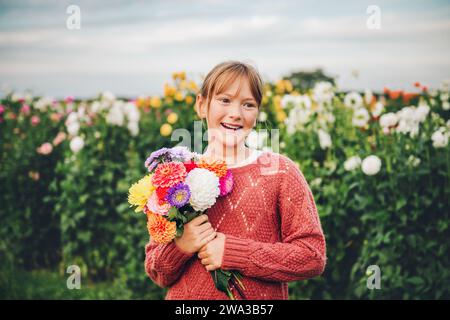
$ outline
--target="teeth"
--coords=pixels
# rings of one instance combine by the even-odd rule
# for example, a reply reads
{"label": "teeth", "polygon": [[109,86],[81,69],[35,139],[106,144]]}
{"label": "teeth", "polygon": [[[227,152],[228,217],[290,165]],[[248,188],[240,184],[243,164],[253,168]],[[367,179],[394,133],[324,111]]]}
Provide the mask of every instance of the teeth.
{"label": "teeth", "polygon": [[224,126],[226,128],[236,130],[241,128],[241,126],[235,126],[229,125],[222,123],[221,122],[222,126]]}

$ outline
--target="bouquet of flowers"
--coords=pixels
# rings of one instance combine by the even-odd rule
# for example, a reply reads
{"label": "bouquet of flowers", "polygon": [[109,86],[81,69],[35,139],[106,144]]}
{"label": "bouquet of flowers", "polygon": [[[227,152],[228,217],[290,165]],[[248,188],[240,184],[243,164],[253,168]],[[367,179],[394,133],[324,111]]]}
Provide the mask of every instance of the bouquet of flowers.
{"label": "bouquet of flowers", "polygon": [[[128,202],[132,206],[136,206],[135,211],[145,213],[147,217],[147,228],[151,238],[158,243],[167,243],[182,235],[184,224],[204,213],[215,204],[218,197],[223,197],[230,193],[233,187],[233,177],[231,171],[227,169],[225,161],[212,159],[189,151],[186,147],[163,148],[151,153],[145,162],[145,166],[149,173],[129,188]],[[231,289],[235,288],[244,297],[244,286],[241,281],[242,277],[237,271],[214,270],[210,272],[217,289],[226,293],[231,300],[235,299]]]}

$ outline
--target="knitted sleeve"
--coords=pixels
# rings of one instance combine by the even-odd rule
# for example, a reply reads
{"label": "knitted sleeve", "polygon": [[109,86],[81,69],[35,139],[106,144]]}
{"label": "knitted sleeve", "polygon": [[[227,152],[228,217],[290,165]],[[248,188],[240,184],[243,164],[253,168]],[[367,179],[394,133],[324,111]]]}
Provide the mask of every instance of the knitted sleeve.
{"label": "knitted sleeve", "polygon": [[145,248],[145,269],[148,276],[160,287],[167,287],[172,285],[179,277],[183,272],[185,263],[193,256],[180,250],[173,240],[172,242],[165,244],[159,244],[152,240],[151,239]]}
{"label": "knitted sleeve", "polygon": [[292,160],[285,156],[286,170],[280,174],[278,208],[281,221],[281,241],[273,243],[260,242],[250,239],[246,239],[231,235],[226,235],[224,253],[221,268],[225,270],[237,270],[249,277],[261,278],[268,281],[279,281],[286,282],[306,279],[320,275],[324,270],[326,262],[326,248],[324,236],[312,193],[303,175]]}

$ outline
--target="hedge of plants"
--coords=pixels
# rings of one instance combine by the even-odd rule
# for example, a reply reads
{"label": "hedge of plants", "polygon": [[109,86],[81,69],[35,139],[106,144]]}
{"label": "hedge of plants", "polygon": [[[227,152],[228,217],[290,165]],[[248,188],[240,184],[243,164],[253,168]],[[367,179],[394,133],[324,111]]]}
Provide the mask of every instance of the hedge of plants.
{"label": "hedge of plants", "polygon": [[[437,299],[450,298],[449,231],[450,195],[450,112],[448,83],[443,83],[441,88],[429,89],[417,83],[415,93],[385,89],[383,93],[363,92],[341,92],[330,82],[316,82],[313,88],[297,87],[287,78],[267,84],[257,127],[247,140],[248,146],[282,153],[294,160],[305,175],[314,194],[327,241],[327,268],[320,278],[290,283],[290,299]],[[197,84],[186,78],[184,71],[173,74],[172,83],[165,83],[163,96],[142,96],[132,99],[118,98],[107,91],[91,100],[78,100],[72,97],[61,100],[24,94],[10,93],[0,99],[0,202],[0,298],[70,298],[79,299],[102,298],[162,299],[166,290],[154,285],[144,272],[144,248],[148,240],[144,217],[133,212],[127,202],[127,192],[130,185],[145,173],[144,161],[150,152],[163,146],[174,146],[185,133],[193,134],[198,124],[194,106]],[[66,270],[69,265],[78,265],[82,272],[82,290],[68,290],[65,286]],[[378,265],[381,271],[381,288],[370,290],[367,286],[370,265]],[[195,142],[201,147],[202,137],[196,132]]]}

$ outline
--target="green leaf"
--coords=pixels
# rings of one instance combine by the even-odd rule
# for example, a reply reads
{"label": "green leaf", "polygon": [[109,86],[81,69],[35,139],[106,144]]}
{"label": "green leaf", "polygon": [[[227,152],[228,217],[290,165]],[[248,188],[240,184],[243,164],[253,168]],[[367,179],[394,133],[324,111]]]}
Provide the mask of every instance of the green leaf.
{"label": "green leaf", "polygon": [[197,212],[187,212],[182,216],[185,217],[186,221],[185,223],[189,222],[199,215]]}
{"label": "green leaf", "polygon": [[401,199],[397,200],[396,205],[396,209],[397,211],[404,207],[407,204],[407,200],[404,198],[399,198]]}
{"label": "green leaf", "polygon": [[167,216],[169,221],[173,221],[177,216],[178,215],[178,211],[176,207],[172,207],[169,211],[168,215]]}
{"label": "green leaf", "polygon": [[415,276],[417,277],[412,277],[407,279],[406,281],[409,283],[413,284],[414,285],[423,285],[424,282],[422,278]]}
{"label": "green leaf", "polygon": [[179,226],[177,226],[176,233],[176,237],[181,237],[183,233],[184,229],[183,225]]}
{"label": "green leaf", "polygon": [[220,269],[210,272],[213,278],[213,280],[217,289],[225,293],[227,292],[228,284],[231,277],[231,273]]}

